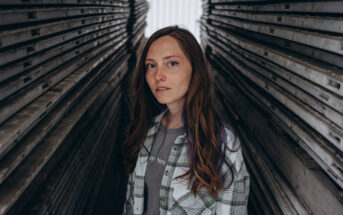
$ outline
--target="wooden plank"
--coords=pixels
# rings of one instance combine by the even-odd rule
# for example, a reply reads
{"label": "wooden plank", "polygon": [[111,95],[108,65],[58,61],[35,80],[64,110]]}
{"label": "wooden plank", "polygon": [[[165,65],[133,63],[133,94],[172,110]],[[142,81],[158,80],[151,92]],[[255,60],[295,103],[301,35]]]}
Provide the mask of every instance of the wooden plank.
{"label": "wooden plank", "polygon": [[[129,5],[127,0],[63,0],[63,4],[67,4],[66,5],[70,4],[75,5],[75,4],[84,5],[101,5],[108,6],[127,7]],[[61,4],[61,0],[34,0],[33,2],[29,1],[17,0],[2,0],[1,3],[2,6],[13,5],[25,5],[29,6],[42,5],[52,5]]]}
{"label": "wooden plank", "polygon": [[315,30],[328,33],[332,32],[335,33],[343,33],[343,18],[335,17],[320,16],[316,15],[312,16],[306,15],[296,15],[280,13],[279,14],[275,13],[259,13],[234,11],[218,10],[211,10],[212,14],[228,18],[228,20],[235,19],[239,18],[246,21],[250,21],[258,23],[263,23],[275,25],[279,26],[279,25],[299,28],[309,30]]}
{"label": "wooden plank", "polygon": [[[68,183],[72,190],[72,196],[70,200],[62,196],[58,198],[62,200],[59,207],[55,204],[55,208],[56,213],[66,214],[69,211],[73,211],[73,214],[80,213],[87,203],[87,199],[92,195],[97,193],[91,193],[90,189],[93,191],[97,185],[95,183],[99,178],[93,176],[100,176],[102,175],[96,172],[103,171],[102,165],[98,163],[104,157],[103,153],[99,155],[99,150],[101,150],[101,147],[104,148],[104,144],[102,144],[104,141],[104,128],[102,132],[98,132],[94,134],[89,134],[84,137],[85,142],[82,142],[82,147],[87,147],[83,145],[88,143],[89,147],[88,153],[84,150],[78,150],[80,151],[88,156],[85,163],[83,158],[81,160],[82,168],[84,169],[84,173],[85,177],[75,176],[77,186],[75,186],[75,183]],[[112,107],[118,107],[119,102],[119,98],[117,94],[119,90],[117,86],[117,93],[113,92],[113,97],[117,99],[115,103],[109,103],[113,105]],[[107,120],[107,124],[102,120],[98,120],[98,126],[96,127],[93,125],[94,128],[101,128],[101,126],[108,126],[109,121]],[[98,157],[101,158],[94,161],[91,157]],[[109,117],[118,111],[113,111],[109,112],[112,113]],[[97,148],[92,147],[93,145],[97,145]],[[64,196],[69,197],[69,193]],[[118,127],[116,132],[120,132],[119,131]],[[103,117],[99,117],[105,119],[103,115]]]}
{"label": "wooden plank", "polygon": [[[273,48],[260,43],[254,42],[246,38],[243,38],[231,32],[230,34],[225,34],[228,40],[229,40],[234,44],[268,60],[274,63],[279,65],[284,68],[317,84],[327,89],[340,96],[343,96],[343,88],[341,87],[343,83],[343,70],[317,63],[308,59],[297,56],[296,57],[288,55],[288,54]],[[223,24],[219,23],[216,23],[219,27]]]}
{"label": "wooden plank", "polygon": [[[282,214],[283,210],[282,205],[279,205],[278,199],[276,199],[271,190],[272,189],[271,187],[261,173],[263,173],[262,172],[252,160],[250,156],[249,155],[244,157],[246,161],[250,168],[250,174],[253,174],[254,177],[252,177],[251,183],[253,187],[257,187],[257,184],[254,183],[258,183],[258,187],[260,187],[261,188],[260,195],[263,195],[268,203],[269,208],[271,212],[271,214]],[[266,204],[262,202],[261,202],[260,204]],[[242,141],[247,141],[245,140],[244,140]],[[255,179],[255,180],[252,179],[256,178]]]}
{"label": "wooden plank", "polygon": [[343,38],[342,36],[331,36],[326,34],[308,31],[300,29],[290,28],[283,26],[274,25],[268,24],[263,24],[238,20],[229,18],[224,18],[220,16],[210,15],[210,19],[222,22],[237,27],[247,30],[265,34],[270,35],[287,40],[291,40],[299,43],[330,51],[334,53],[342,55],[343,54],[343,50],[341,49]]}
{"label": "wooden plank", "polygon": [[[62,118],[65,113],[76,103],[83,93],[87,91],[91,87],[93,82],[103,73],[101,69],[93,75],[85,79],[89,79],[86,84],[79,86],[77,93],[73,88],[74,93],[70,97],[70,93],[64,92],[63,88],[61,89],[60,87],[69,85],[75,81],[77,81],[77,74],[71,74],[67,79],[63,80],[61,84],[54,87],[46,93],[54,96],[58,96],[59,94],[63,94],[62,100],[66,96],[71,98],[62,106],[57,104],[59,111],[55,111],[52,107],[51,112],[54,112],[54,114],[49,114],[51,111],[46,111],[47,117],[41,117],[42,119],[31,131],[30,129],[30,134],[25,136],[14,148],[11,153],[4,157],[0,165],[0,185],[15,169],[30,153],[39,142],[43,140],[46,135]],[[111,65],[116,62],[120,59],[119,53],[126,53],[122,48],[117,50],[120,51],[113,56],[111,56],[111,60],[105,63]]]}
{"label": "wooden plank", "polygon": [[[45,101],[46,106],[34,106],[35,102],[31,103],[32,109],[26,108],[20,112],[16,114],[16,117],[12,117],[11,120],[7,121],[1,125],[0,142],[2,143],[0,146],[0,157],[3,157],[15,144],[21,137],[27,133],[32,125],[39,119],[40,115],[44,114],[47,109],[49,109],[49,106],[57,102],[59,97],[52,98],[48,98],[48,103],[44,97],[40,96],[44,91],[47,91],[51,86],[55,86],[53,84],[45,88],[43,92],[41,91],[36,97],[40,95],[39,99]],[[88,74],[88,72],[103,60],[105,56],[107,56],[111,53],[117,48],[123,45],[126,41],[121,38],[112,41],[101,48],[109,48],[106,55],[101,55],[97,55],[101,49],[97,49],[92,52],[92,56],[98,56],[89,61],[85,64],[91,67],[81,67],[74,62],[62,70],[70,73],[74,71],[79,74],[78,81],[72,82],[75,84],[84,77]],[[63,73],[57,73],[57,77],[52,76],[48,83],[55,81],[57,83],[65,78]],[[68,90],[67,86],[64,86],[63,90]],[[37,88],[41,88],[41,84],[39,84]],[[71,67],[70,71],[66,70]],[[121,39],[121,40],[118,44],[117,42]],[[116,44],[115,48],[112,47]]]}
{"label": "wooden plank", "polygon": [[[81,55],[89,49],[92,48],[94,43],[99,43],[103,42],[101,38],[107,37],[108,35],[115,36],[125,32],[125,24],[109,28],[88,34],[85,36],[78,37],[69,41],[67,41],[59,45],[57,45],[53,48],[30,57],[29,59],[25,58],[22,62],[22,68],[14,67],[16,70],[16,72],[9,75],[10,77],[18,73],[17,77],[12,77],[11,81],[5,81],[2,83],[0,83],[0,90],[2,93],[0,96],[0,101],[4,99],[34,81],[55,68],[60,64],[57,63],[64,63],[75,57]],[[7,67],[3,67],[3,71],[9,71],[13,71]],[[25,67],[28,61],[30,65]],[[17,65],[20,65],[20,60]]]}
{"label": "wooden plank", "polygon": [[[98,27],[100,23],[103,28],[106,23],[110,23],[109,21],[113,20],[113,21],[119,18],[123,18],[125,19],[129,17],[122,14],[111,14],[109,15],[102,15],[91,17],[75,18],[67,20],[57,21],[52,22],[48,23],[42,23],[38,25],[30,25],[26,27],[25,26],[20,28],[10,29],[4,31],[0,31],[0,48],[4,48],[7,47],[12,46],[21,42],[25,42],[36,39],[40,37],[51,35],[58,33],[64,33],[63,31],[67,30],[71,30],[74,28],[80,34],[87,32],[85,29],[91,29],[91,25],[90,27],[89,24],[93,24],[93,26]],[[78,30],[77,27],[84,27]],[[107,25],[110,26],[111,24]]]}
{"label": "wooden plank", "polygon": [[[230,84],[222,95],[229,98],[225,99],[229,101],[233,108],[240,117],[240,121],[244,126],[246,132],[251,132],[257,140],[262,144],[265,151],[287,178],[289,182],[298,196],[305,201],[314,214],[323,214],[327,213],[338,214],[343,210],[342,205],[338,200],[328,184],[330,184],[330,180],[324,178],[320,169],[310,169],[304,165],[300,159],[292,152],[295,148],[291,141],[287,140],[287,136],[283,134],[279,126],[269,119],[269,115],[262,115],[259,107],[254,107],[252,102],[255,95],[250,95],[246,88],[236,88],[235,84]],[[227,65],[219,68],[224,71],[228,69]],[[241,92],[250,99],[249,103],[246,98],[241,96]],[[329,213],[324,205],[330,205]],[[235,72],[231,70],[230,76],[228,78]],[[217,81],[222,79],[216,79]]]}
{"label": "wooden plank", "polygon": [[262,0],[211,0],[212,5],[213,4],[224,3],[233,3],[237,4],[237,2],[244,3],[257,2],[261,2],[261,1],[265,2],[269,0],[264,1]]}
{"label": "wooden plank", "polygon": [[[291,191],[290,193],[290,197],[284,191],[277,180],[277,178],[280,179],[280,177],[275,177],[277,173],[270,163],[271,161],[267,159],[262,150],[258,148],[259,144],[253,143],[249,139],[242,131],[241,133],[242,141],[245,147],[242,147],[242,150],[245,151],[245,155],[250,155],[245,157],[246,160],[250,160],[250,163],[254,162],[256,163],[257,171],[261,174],[272,193],[273,197],[277,202],[283,214],[311,214],[311,212],[307,210],[297,198],[294,198],[295,196]],[[294,207],[293,203],[296,202],[299,207]],[[293,196],[292,203],[289,198]],[[252,156],[254,159],[254,161],[251,160]],[[290,192],[290,187],[288,189]]]}
{"label": "wooden plank", "polygon": [[[343,133],[341,133],[340,128],[331,123],[316,112],[312,110],[308,107],[303,105],[300,101],[293,97],[276,85],[271,82],[267,81],[266,79],[252,71],[252,69],[234,59],[230,56],[222,51],[221,52],[218,48],[217,52],[230,61],[231,64],[244,75],[256,84],[262,89],[269,93],[281,103],[296,114],[313,128],[321,134],[340,150],[343,152]],[[343,174],[339,177],[343,179]]]}
{"label": "wooden plank", "polygon": [[[297,76],[293,75],[286,70],[282,70],[282,68],[276,66],[268,68],[272,68],[272,70],[267,69],[268,62],[264,63],[258,64],[261,58],[238,47],[233,44],[224,37],[219,34],[215,34],[217,39],[215,42],[218,44],[221,43],[220,47],[228,53],[246,65],[253,69],[271,82],[273,82],[287,91],[293,96],[304,102],[309,106],[313,108],[328,119],[337,125],[343,128],[343,112],[338,112],[330,107],[326,105],[327,101],[325,98],[332,97],[343,107],[343,101],[339,98],[332,94],[325,96],[324,95],[323,89],[318,87],[307,81]],[[308,89],[306,93],[298,88],[299,84],[304,90],[304,86],[309,86],[305,89]],[[300,83],[294,83],[294,80],[298,80]],[[312,93],[315,88],[316,92]],[[315,95],[315,98],[311,97]]]}
{"label": "wooden plank", "polygon": [[[27,85],[29,85],[17,93],[13,95],[8,99],[7,104],[0,107],[1,110],[0,115],[0,121],[3,122],[11,116],[17,111],[34,99],[49,88],[69,74],[75,69],[83,62],[87,62],[90,58],[96,56],[96,52],[97,53],[106,48],[122,40],[123,36],[123,31],[116,31],[115,33],[111,33],[110,36],[106,35],[101,38],[100,39],[79,47],[78,49],[69,51],[57,58],[52,61],[48,61],[44,63],[44,67],[41,65],[33,70],[29,73],[19,77],[13,80],[13,85],[11,86],[9,88],[10,93],[14,84],[19,89]],[[50,75],[44,77],[44,79],[39,83],[34,82],[30,86],[30,82],[48,73]],[[21,97],[26,99],[16,100]],[[120,35],[118,39],[114,37]],[[95,44],[99,46],[94,48],[94,47]],[[66,64],[61,67],[60,64]],[[67,64],[69,67],[65,68]],[[6,95],[6,91],[4,91],[5,96]],[[26,82],[25,80],[29,78]],[[5,89],[7,86],[5,84]]]}
{"label": "wooden plank", "polygon": [[[258,70],[259,67],[264,67],[263,71],[264,70],[269,71],[269,75],[270,79],[281,86],[283,86],[279,77],[281,77],[311,95],[324,104],[329,106],[339,112],[343,113],[343,100],[339,97],[303,78],[298,76],[283,68],[269,61],[264,58],[246,50],[234,44],[230,41],[225,39],[224,35],[220,34],[222,32],[217,30],[215,35],[223,40],[227,42],[227,47],[239,52],[242,58],[246,59],[244,62],[252,66],[257,65],[254,67]],[[316,100],[311,100],[301,98],[311,106],[317,107],[317,110],[325,115],[325,109],[327,108],[319,107],[322,105],[313,104]],[[301,91],[299,92],[293,92],[293,96],[297,96]],[[265,74],[266,72],[259,70]],[[247,60],[251,58],[251,61]],[[287,89],[291,89],[288,86]]]}
{"label": "wooden plank", "polygon": [[[63,146],[65,139],[79,120],[85,113],[90,106],[95,102],[97,97],[105,90],[107,89],[109,80],[112,80],[118,75],[114,74],[109,74],[113,77],[104,76],[103,81],[99,81],[96,87],[93,88],[86,98],[84,96],[80,103],[78,103],[72,111],[67,114],[57,126],[44,140],[26,159],[26,162],[18,168],[15,173],[9,177],[16,180],[8,180],[0,186],[1,193],[5,193],[8,195],[0,195],[0,202],[1,214],[4,214],[12,209],[16,202],[26,191],[35,186],[37,188],[34,181],[45,171],[45,173],[50,172],[55,164],[51,164],[51,162],[56,163],[58,159],[56,154],[58,150],[66,150],[65,146]],[[116,79],[117,81],[112,84],[118,85],[119,79]],[[51,168],[45,169],[49,164]],[[28,195],[33,195],[32,191]],[[28,201],[30,197],[25,200]]]}
{"label": "wooden plank", "polygon": [[0,25],[9,25],[34,22],[47,20],[60,18],[67,19],[77,17],[81,15],[87,17],[87,15],[105,15],[123,13],[129,13],[129,8],[110,7],[108,8],[102,6],[94,7],[67,7],[61,6],[63,7],[49,8],[44,8],[16,9],[12,9],[0,10],[0,15],[3,19],[0,20]]}
{"label": "wooden plank", "polygon": [[[304,129],[304,127],[308,126],[303,123],[295,120],[295,117],[288,117],[291,113],[286,114],[282,112],[287,110],[281,111],[275,103],[271,104],[271,101],[258,94],[253,90],[249,89],[248,92],[252,93],[254,99],[258,99],[265,105],[268,110],[281,119],[276,120],[281,125],[286,124],[288,128],[283,128],[287,131],[292,131],[290,135],[293,133],[297,134],[295,139],[309,154],[313,159],[317,161],[320,166],[330,175],[335,182],[341,186],[343,185],[342,171],[341,171],[343,164],[342,159],[334,155],[338,153],[335,149],[328,150],[330,147],[330,145],[322,140],[321,138],[309,131],[309,129]],[[273,117],[275,115],[270,115]]]}
{"label": "wooden plank", "polygon": [[315,2],[292,2],[278,3],[280,2],[272,3],[267,3],[255,5],[243,5],[239,4],[227,5],[214,5],[215,9],[228,10],[250,11],[261,12],[290,12],[313,13],[343,13],[342,1],[317,1]]}
{"label": "wooden plank", "polygon": [[[249,53],[237,47],[233,48],[235,46],[231,46],[225,48],[229,53],[241,62],[242,62],[266,78],[271,82],[279,86],[284,90],[288,92],[293,96],[300,100],[337,125],[343,128],[343,115],[335,110],[330,106],[326,104],[327,100],[325,99],[329,96],[323,97],[323,89],[318,87],[307,81],[299,77],[290,74],[292,77],[292,79],[285,77],[288,72],[283,70],[276,66],[272,67],[273,70],[268,70],[266,64],[258,64],[259,58],[252,53]],[[308,89],[312,91],[316,89],[316,94],[308,94],[308,92],[302,90],[306,85]],[[333,97],[338,99],[336,100],[343,106],[342,100],[335,96],[331,94],[329,98]],[[294,85],[294,80],[299,80],[299,84]],[[280,78],[279,74],[283,75]],[[292,82],[287,81],[289,80],[293,80]],[[312,97],[315,96],[315,98]]]}

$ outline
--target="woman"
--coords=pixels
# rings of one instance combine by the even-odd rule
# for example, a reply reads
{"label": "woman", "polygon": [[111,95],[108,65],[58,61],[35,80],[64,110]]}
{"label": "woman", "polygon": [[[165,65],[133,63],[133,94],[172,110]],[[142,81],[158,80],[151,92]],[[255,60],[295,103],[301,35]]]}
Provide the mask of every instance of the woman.
{"label": "woman", "polygon": [[129,177],[124,214],[240,214],[247,214],[247,202],[249,191],[249,177],[244,164],[239,142],[230,128],[219,120],[212,104],[213,96],[213,88],[201,48],[192,34],[186,30],[174,26],[161,29],[153,34],[146,43],[133,76],[131,94],[131,122],[129,126],[129,134],[125,146],[126,165]]}

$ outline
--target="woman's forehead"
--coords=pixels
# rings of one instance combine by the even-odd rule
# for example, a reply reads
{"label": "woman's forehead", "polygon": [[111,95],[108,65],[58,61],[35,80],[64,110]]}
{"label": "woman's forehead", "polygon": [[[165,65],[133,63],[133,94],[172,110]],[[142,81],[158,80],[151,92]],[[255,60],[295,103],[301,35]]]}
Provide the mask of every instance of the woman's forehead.
{"label": "woman's forehead", "polygon": [[172,56],[181,58],[186,57],[179,45],[178,41],[174,38],[170,36],[163,36],[152,43],[148,50],[147,57],[146,55],[146,60],[154,60],[172,57]]}

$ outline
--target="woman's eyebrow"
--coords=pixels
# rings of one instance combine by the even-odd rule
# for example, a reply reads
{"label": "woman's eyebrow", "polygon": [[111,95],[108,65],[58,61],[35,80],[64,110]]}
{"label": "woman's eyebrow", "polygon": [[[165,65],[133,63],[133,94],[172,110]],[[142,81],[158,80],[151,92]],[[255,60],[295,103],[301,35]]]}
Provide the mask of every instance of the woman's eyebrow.
{"label": "woman's eyebrow", "polygon": [[174,57],[181,58],[179,56],[175,55],[169,55],[171,56],[167,56],[163,58],[164,60]]}
{"label": "woman's eyebrow", "polygon": [[[181,59],[179,56],[175,55],[172,55],[164,57],[163,56],[162,60],[166,60],[173,57],[177,57],[177,58]],[[156,61],[154,59],[148,58],[144,61]]]}

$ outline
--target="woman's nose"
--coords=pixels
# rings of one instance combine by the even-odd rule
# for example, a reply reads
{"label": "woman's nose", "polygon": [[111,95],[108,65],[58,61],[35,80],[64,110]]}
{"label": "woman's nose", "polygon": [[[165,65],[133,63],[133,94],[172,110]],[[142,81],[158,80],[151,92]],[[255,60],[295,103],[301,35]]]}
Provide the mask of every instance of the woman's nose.
{"label": "woman's nose", "polygon": [[165,73],[163,69],[161,68],[157,68],[156,72],[155,73],[155,79],[157,82],[160,81],[165,81],[166,79]]}

